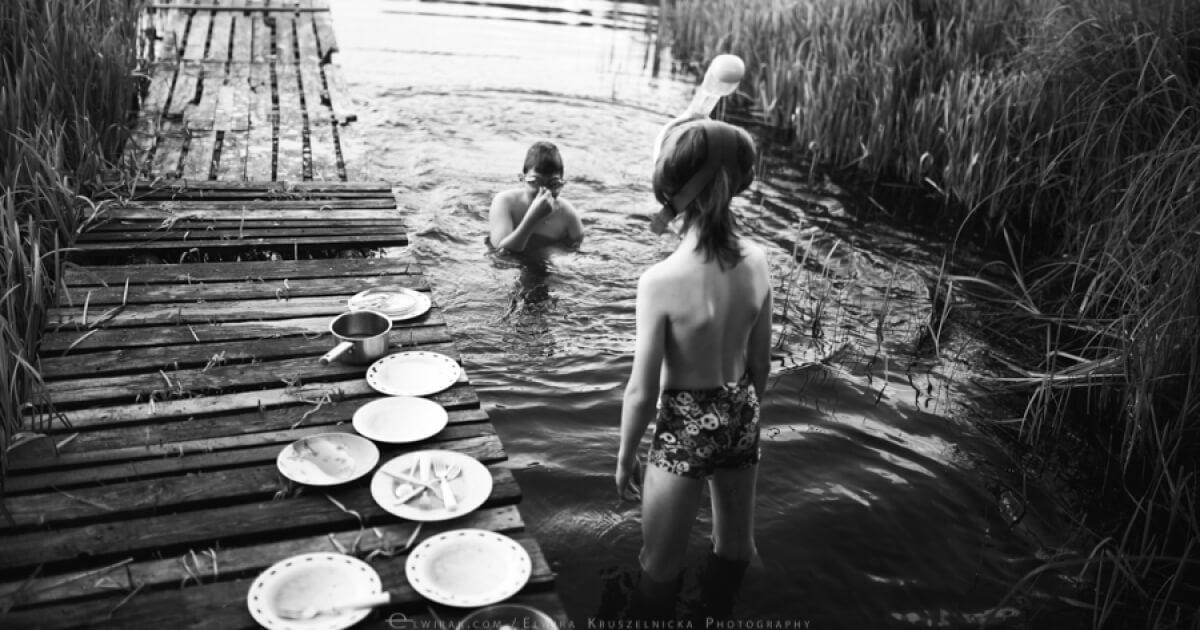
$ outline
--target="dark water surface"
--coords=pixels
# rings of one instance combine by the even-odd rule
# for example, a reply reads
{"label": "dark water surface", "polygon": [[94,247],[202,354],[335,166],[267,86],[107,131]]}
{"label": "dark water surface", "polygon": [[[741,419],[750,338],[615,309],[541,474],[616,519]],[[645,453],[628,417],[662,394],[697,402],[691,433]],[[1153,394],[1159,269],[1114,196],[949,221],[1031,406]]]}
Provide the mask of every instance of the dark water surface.
{"label": "dark water surface", "polygon": [[[524,495],[521,512],[559,575],[559,591],[576,627],[586,627],[600,595],[600,570],[618,564],[633,566],[640,541],[639,509],[616,499],[613,481],[622,389],[632,363],[635,281],[643,269],[672,251],[676,239],[652,235],[645,216],[655,211],[650,186],[650,141],[663,123],[684,107],[694,88],[684,80],[651,77],[654,26],[644,5],[590,1],[550,3],[552,11],[464,3],[338,0],[333,3],[342,67],[357,103],[358,122],[349,129],[351,179],[386,179],[397,184],[411,220],[411,254],[425,265],[474,385],[501,435]],[[969,384],[988,349],[959,330],[948,330],[937,347],[921,334],[932,312],[924,278],[936,272],[939,248],[912,236],[850,221],[836,203],[806,194],[805,177],[771,154],[752,193],[736,201],[747,232],[772,250],[777,292],[777,356],[763,408],[763,457],[759,485],[757,538],[764,565],[750,571],[736,611],[743,620],[825,628],[985,627],[1066,627],[1057,595],[1070,591],[1067,577],[1046,577],[1022,597],[999,605],[1011,586],[1054,554],[1064,529],[1044,491],[1023,477],[1005,450],[973,426],[980,413]],[[527,145],[548,138],[562,149],[568,182],[563,194],[582,210],[587,239],[578,251],[556,253],[543,265],[490,254],[484,244],[491,195],[516,184]],[[710,517],[705,510],[691,538],[694,559],[706,550]]]}

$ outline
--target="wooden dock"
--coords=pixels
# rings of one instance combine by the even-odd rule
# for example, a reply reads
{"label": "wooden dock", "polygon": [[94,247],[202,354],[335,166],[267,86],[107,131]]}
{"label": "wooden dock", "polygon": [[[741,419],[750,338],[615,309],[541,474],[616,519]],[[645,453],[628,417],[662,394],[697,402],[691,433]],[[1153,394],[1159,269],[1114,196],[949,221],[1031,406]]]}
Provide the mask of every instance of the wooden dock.
{"label": "wooden dock", "polygon": [[[399,617],[449,628],[471,610],[431,604],[410,586],[405,574],[406,546],[418,526],[379,508],[369,492],[370,475],[339,486],[309,487],[290,482],[275,467],[280,450],[299,438],[325,432],[355,432],[349,420],[361,405],[380,397],[365,381],[365,367],[317,361],[334,343],[327,326],[351,295],[370,287],[403,287],[426,292],[432,290],[418,263],[401,257],[362,257],[353,251],[408,244],[404,215],[387,183],[345,182],[337,134],[321,137],[314,120],[332,131],[345,121],[314,86],[331,84],[322,53],[333,40],[327,10],[318,2],[221,2],[157,4],[148,19],[158,36],[142,53],[156,62],[137,145],[129,150],[146,179],[123,193],[93,200],[97,209],[64,271],[40,346],[39,368],[44,380],[29,404],[29,430],[45,435],[11,451],[0,527],[0,628],[254,628],[246,597],[254,577],[279,560],[307,552],[343,553],[366,559],[394,599],[355,627],[392,628]],[[488,465],[494,488],[482,507],[457,519],[423,524],[412,544],[447,530],[476,527],[507,534],[527,550],[533,562],[530,582],[510,601],[534,605],[562,623],[567,618],[554,589],[555,576],[517,510],[522,491],[503,462],[507,455],[465,372],[457,384],[430,397],[449,412],[449,424],[439,434],[413,444],[380,444],[380,463],[410,451],[438,448],[465,453]],[[428,350],[459,357],[437,300],[428,314],[395,325],[388,351]],[[294,95],[308,94],[290,115],[279,76],[297,77]],[[263,73],[271,76],[271,115],[259,118],[266,108]],[[130,264],[150,256],[163,262]],[[210,33],[202,47],[197,32]]]}

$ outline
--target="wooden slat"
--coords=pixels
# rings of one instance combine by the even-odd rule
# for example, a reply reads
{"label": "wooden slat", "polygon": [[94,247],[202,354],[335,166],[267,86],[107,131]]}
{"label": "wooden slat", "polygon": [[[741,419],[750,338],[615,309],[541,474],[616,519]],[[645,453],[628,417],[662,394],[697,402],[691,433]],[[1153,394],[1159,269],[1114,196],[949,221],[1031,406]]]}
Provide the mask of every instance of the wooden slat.
{"label": "wooden slat", "polygon": [[301,66],[307,114],[311,160],[311,174],[313,180],[338,180],[337,152],[334,143],[332,110],[322,103],[322,88],[320,70],[312,65]]}
{"label": "wooden slat", "polygon": [[[214,133],[210,132],[195,132],[191,135],[181,174],[181,178],[198,179],[206,179],[210,176],[212,164],[214,147]],[[86,238],[86,233],[81,237]]]}
{"label": "wooden slat", "polygon": [[[152,560],[125,565],[113,570],[78,571],[19,582],[0,584],[0,598],[14,598],[24,606],[61,600],[111,596],[113,588],[120,589],[171,587],[190,581],[212,582],[227,576],[261,571],[280,559],[311,552],[337,552],[357,546],[361,553],[369,554],[374,551],[389,552],[400,549],[416,529],[416,523],[399,523],[378,526],[364,537],[358,528],[331,533],[327,536],[304,537],[235,548],[215,549],[210,553],[187,554],[160,560]],[[510,505],[475,512],[450,522],[424,523],[414,545],[427,538],[452,529],[467,527],[502,532],[517,532],[525,527],[517,508]]]}
{"label": "wooden slat", "polygon": [[209,241],[266,238],[292,238],[330,236],[335,237],[360,236],[366,233],[376,235],[406,235],[407,229],[403,222],[398,220],[389,224],[372,226],[366,223],[345,222],[337,227],[327,226],[322,222],[309,222],[304,226],[237,227],[232,226],[208,230],[215,224],[207,224],[199,228],[187,228],[174,225],[169,229],[163,229],[160,224],[148,222],[134,222],[126,229],[136,231],[95,230],[83,233],[78,239],[78,243],[123,242],[134,246],[138,243],[168,240],[205,242]]}
{"label": "wooden slat", "polygon": [[208,43],[208,36],[211,23],[211,12],[197,11],[192,15],[185,45],[182,54],[182,59],[187,60],[200,61],[205,58],[205,50]]}
{"label": "wooden slat", "polygon": [[[64,281],[67,286],[123,286],[128,279],[131,284],[175,283],[186,284],[204,282],[234,282],[250,280],[324,278],[354,278],[360,276],[410,274],[422,273],[422,268],[410,259],[385,258],[355,259],[340,259],[223,263],[204,263],[173,265],[136,265],[105,267],[85,267],[69,264],[64,267]],[[62,299],[60,293],[59,305],[70,305]]]}
{"label": "wooden slat", "polygon": [[170,96],[169,104],[166,108],[165,112],[166,117],[173,120],[183,120],[185,114],[190,108],[194,108],[194,100],[201,73],[201,66],[197,64],[183,64],[178,70],[173,91]]}
{"label": "wooden slat", "polygon": [[268,13],[256,11],[250,15],[251,24],[250,29],[252,34],[251,55],[252,61],[256,63],[269,63],[272,59],[272,53],[274,42],[270,26],[267,20]]}
{"label": "wooden slat", "polygon": [[[372,193],[382,196],[392,195],[392,185],[385,182],[367,180],[343,182],[312,182],[290,181],[252,180],[241,182],[201,182],[185,185],[174,183],[166,184],[145,179],[132,182],[136,187],[138,195],[166,194],[171,195],[180,194],[191,195],[206,192],[227,192],[231,193],[262,192],[276,194],[290,194],[301,195],[315,193]],[[131,182],[115,181],[108,183],[126,188]]]}
{"label": "wooden slat", "polygon": [[183,156],[183,148],[185,141],[183,124],[175,121],[163,120],[157,134],[157,140],[154,150],[154,156],[149,168],[149,172],[156,176],[168,178],[178,177]]}
{"label": "wooden slat", "polygon": [[354,105],[340,69],[336,64],[329,63],[321,66],[324,76],[328,94],[326,99],[333,112],[336,122],[340,125],[344,125],[357,119]]}
{"label": "wooden slat", "polygon": [[247,64],[253,61],[252,41],[253,37],[253,22],[251,16],[236,14],[232,16],[233,45],[230,51],[230,61],[239,64]]}
{"label": "wooden slat", "polygon": [[249,129],[246,168],[246,179],[273,180],[274,144],[274,113],[272,99],[271,69],[269,65],[256,63],[250,68],[247,110],[247,125]]}
{"label": "wooden slat", "polygon": [[294,14],[287,12],[272,14],[274,21],[275,51],[275,62],[280,65],[291,65],[296,63],[296,45],[294,31]]}
{"label": "wooden slat", "polygon": [[[171,285],[156,284],[142,285],[132,280],[127,289],[124,284],[107,287],[68,287],[60,298],[67,306],[51,309],[47,315],[47,328],[59,328],[65,326],[94,326],[100,321],[109,328],[136,322],[162,320],[176,323],[209,322],[216,318],[223,322],[238,321],[253,318],[273,318],[261,314],[277,309],[281,312],[272,319],[288,317],[290,313],[306,313],[315,309],[323,312],[330,307],[345,309],[345,297],[369,288],[382,287],[390,288],[399,287],[428,291],[430,287],[424,276],[413,274],[390,274],[358,277],[349,282],[340,278],[320,278],[300,280],[249,280],[237,282],[202,283]],[[103,310],[107,310],[113,305],[124,305],[120,311],[101,318]],[[86,304],[92,312],[85,323],[83,311]],[[248,311],[250,315],[240,315],[235,311]]]}
{"label": "wooden slat", "polygon": [[[222,180],[241,180],[245,178],[246,170],[246,154],[248,143],[248,132],[227,130],[220,133],[222,138],[220,158],[216,172],[216,178]],[[259,244],[266,245],[273,244],[273,241],[264,241]]]}
{"label": "wooden slat", "polygon": [[243,211],[301,209],[334,210],[357,209],[380,209],[391,210],[396,209],[396,201],[387,194],[373,197],[356,199],[290,199],[285,197],[249,200],[215,200],[178,198],[171,200],[149,200],[127,201],[111,200],[103,206],[102,216],[123,217],[132,216],[135,211],[151,210],[159,212],[155,216],[159,218],[174,212],[196,210],[234,210]]}
{"label": "wooden slat", "polygon": [[199,100],[185,110],[184,116],[189,128],[201,131],[209,131],[213,129],[217,109],[222,89],[225,79],[226,69],[223,63],[206,62],[200,65],[201,85]]}
{"label": "wooden slat", "polygon": [[315,68],[320,61],[321,54],[313,19],[313,14],[307,12],[296,15],[294,19],[299,64]]}
{"label": "wooden slat", "polygon": [[185,254],[188,259],[204,259],[204,254],[213,254],[215,250],[231,250],[264,249],[283,252],[290,257],[298,257],[297,249],[313,247],[384,247],[389,246],[400,247],[408,245],[407,235],[401,234],[378,234],[320,237],[302,237],[284,236],[261,238],[247,238],[235,240],[158,240],[141,242],[134,244],[115,242],[79,242],[76,249],[81,257],[91,254],[100,255],[110,252],[127,252],[131,246],[149,252],[170,252],[171,259]]}
{"label": "wooden slat", "polygon": [[[52,615],[31,611],[13,615],[12,619],[23,626],[37,630],[83,626],[99,628],[159,628],[174,627],[182,616],[190,621],[189,627],[199,630],[251,630],[260,627],[252,619],[246,605],[246,596],[255,576],[249,576],[238,579],[200,585],[180,590],[165,590],[143,593],[118,607],[124,595],[119,593],[102,600],[86,601],[61,608]],[[407,586],[403,562],[378,562],[377,571],[385,584],[397,585],[388,589],[395,603],[372,614],[379,616],[402,605],[421,601],[416,592]],[[532,561],[532,574],[518,599],[537,592],[553,582],[554,575],[535,540],[527,534],[516,533],[511,537],[526,549]]]}
{"label": "wooden slat", "polygon": [[[325,218],[342,220],[353,219],[395,219],[400,216],[396,211],[383,209],[296,209],[291,208],[275,209],[257,207],[247,211],[231,208],[219,208],[207,209],[203,208],[181,209],[174,211],[166,211],[155,208],[138,209],[134,208],[110,212],[105,215],[112,218],[173,220],[189,219],[196,220],[201,219],[231,221],[237,221],[244,218],[273,219],[299,219],[320,220]],[[178,148],[174,152],[178,161]]]}
{"label": "wooden slat", "polygon": [[[111,522],[177,511],[203,509],[216,503],[226,506],[268,500],[286,485],[274,461],[269,460],[258,466],[208,470],[200,475],[181,475],[124,481],[93,487],[81,487],[68,492],[55,490],[6,498],[7,519],[0,519],[0,534],[11,535],[21,530],[44,529],[83,525],[87,522]],[[475,451],[481,456],[494,461],[499,449],[499,442],[489,422],[458,427],[456,433],[465,434],[454,440],[448,440],[443,436],[435,436],[427,445],[402,447],[387,445],[381,449],[381,461],[387,461],[404,453],[433,447],[461,452],[474,448],[485,438],[493,451]],[[354,433],[348,426],[331,432],[328,427],[308,428],[303,436],[291,431],[276,432],[275,453],[299,437],[324,433]],[[234,439],[238,443],[250,443],[252,439]]]}
{"label": "wooden slat", "polygon": [[[233,545],[253,535],[308,535],[316,528],[344,528],[359,525],[357,519],[331,502],[321,493],[301,495],[280,501],[271,501],[269,497],[262,502],[224,507],[208,507],[199,516],[187,512],[8,536],[0,538],[0,570],[9,574],[41,564],[60,565],[81,555],[91,556],[92,561],[118,560],[129,555],[148,558],[150,553],[177,553],[188,548],[202,548],[227,540]],[[394,523],[396,518],[374,503],[368,488],[355,485],[329,490],[328,494],[356,511],[367,525]],[[492,467],[494,490],[484,506],[490,507],[512,503],[520,495],[516,483],[508,469]]]}
{"label": "wooden slat", "polygon": [[331,59],[333,53],[338,50],[332,18],[329,12],[317,12],[312,15],[316,28],[318,48],[321,59],[327,62]]}
{"label": "wooden slat", "polygon": [[[181,368],[203,366],[209,363],[235,363],[254,359],[267,360],[300,356],[318,356],[328,350],[330,343],[328,338],[313,338],[306,336],[292,336],[283,344],[276,339],[235,341],[158,347],[134,347],[85,353],[74,353],[67,356],[45,356],[41,358],[39,367],[42,378],[48,381],[72,377],[96,376],[146,370],[171,370]],[[410,347],[416,344],[447,343],[452,342],[440,314],[433,313],[422,319],[421,324],[408,324],[395,328],[390,337],[390,343],[395,347]],[[328,318],[314,318],[310,321],[314,336],[327,329]]]}
{"label": "wooden slat", "polygon": [[[285,445],[303,436],[326,432],[353,432],[351,421],[355,411],[379,395],[324,404],[319,407],[297,407],[211,417],[192,422],[168,422],[135,426],[100,428],[75,433],[71,441],[54,450],[48,443],[19,448],[10,455],[10,480],[15,480],[12,487],[6,487],[7,497],[45,491],[53,484],[59,488],[79,482],[80,478],[67,478],[69,471],[82,472],[99,466],[171,458],[176,459],[225,452],[232,458],[226,462],[203,462],[214,469],[271,462],[274,456],[269,449],[252,450],[258,447]],[[450,422],[435,438],[421,443],[422,448],[444,441],[475,438],[496,433],[486,413],[480,408],[463,407],[456,401],[443,401]],[[148,477],[165,471],[142,469],[139,475],[118,477],[118,480]],[[83,476],[83,487],[93,487],[102,479]]]}
{"label": "wooden slat", "polygon": [[166,10],[157,12],[156,22],[159,39],[155,47],[154,61],[166,61],[173,62],[179,59],[182,54],[183,48],[186,42],[187,26],[190,15],[183,11]]}
{"label": "wooden slat", "polygon": [[327,4],[320,6],[298,7],[286,2],[273,5],[265,5],[260,2],[247,1],[229,4],[199,3],[193,4],[176,1],[177,2],[155,3],[149,4],[148,7],[156,10],[191,9],[200,11],[223,12],[244,12],[249,11],[271,13],[295,13],[326,12],[330,11]]}
{"label": "wooden slat", "polygon": [[213,13],[211,19],[212,29],[207,53],[204,58],[209,61],[226,62],[230,60],[230,42],[233,26],[233,14],[225,11]]}
{"label": "wooden slat", "polygon": [[277,179],[300,180],[304,178],[304,148],[303,135],[304,113],[301,105],[299,80],[296,65],[276,65],[276,85],[278,96],[278,114],[279,126],[276,175]]}
{"label": "wooden slat", "polygon": [[[119,404],[83,408],[56,412],[52,419],[60,423],[46,428],[44,432],[62,433],[68,430],[80,430],[92,427],[142,423],[170,418],[190,418],[198,415],[224,413],[284,405],[317,404],[324,400],[339,400],[346,397],[367,395],[374,392],[362,376],[363,369],[359,368],[356,378],[258,390],[195,398],[168,399],[155,402],[151,400],[141,403]],[[453,398],[463,395],[459,390],[472,391],[467,385],[468,377],[464,370],[457,384],[430,398],[437,400],[448,397]],[[26,419],[32,424],[40,421],[36,415],[30,413]],[[163,391],[170,391],[164,382]]]}
{"label": "wooden slat", "polygon": [[154,233],[175,232],[179,233],[192,232],[192,238],[203,238],[195,233],[203,231],[245,231],[278,229],[280,234],[289,234],[294,231],[321,229],[323,225],[332,233],[337,234],[341,230],[356,230],[360,233],[375,231],[390,232],[400,232],[407,227],[404,220],[399,218],[381,219],[340,219],[296,220],[282,219],[252,220],[184,220],[172,222],[167,228],[160,221],[133,219],[106,221],[90,224],[87,231],[79,236],[83,240],[114,240],[108,235],[136,231],[144,238],[155,238]]}

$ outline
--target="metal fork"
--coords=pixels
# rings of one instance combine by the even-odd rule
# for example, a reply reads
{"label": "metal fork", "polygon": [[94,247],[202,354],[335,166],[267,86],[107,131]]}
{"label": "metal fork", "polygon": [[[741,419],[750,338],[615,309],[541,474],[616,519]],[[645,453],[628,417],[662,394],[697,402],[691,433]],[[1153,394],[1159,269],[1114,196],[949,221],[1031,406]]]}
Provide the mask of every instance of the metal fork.
{"label": "metal fork", "polygon": [[435,473],[441,483],[442,497],[446,510],[454,510],[457,506],[457,500],[450,486],[449,481],[459,475],[461,471],[461,466],[457,463],[449,465],[440,466]]}
{"label": "metal fork", "polygon": [[299,610],[283,608],[274,610],[277,616],[286,620],[306,620],[325,615],[339,615],[352,612],[366,608],[372,608],[389,604],[392,598],[390,592],[384,592],[358,598],[333,605],[311,605]]}

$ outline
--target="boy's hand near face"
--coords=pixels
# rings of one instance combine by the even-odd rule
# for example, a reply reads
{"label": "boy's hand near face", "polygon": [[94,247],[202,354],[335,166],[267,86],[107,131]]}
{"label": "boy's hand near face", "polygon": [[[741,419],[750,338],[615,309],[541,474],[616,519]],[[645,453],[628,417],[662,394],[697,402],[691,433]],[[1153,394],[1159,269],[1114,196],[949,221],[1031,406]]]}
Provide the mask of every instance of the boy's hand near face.
{"label": "boy's hand near face", "polygon": [[556,198],[552,191],[548,188],[540,187],[537,194],[531,203],[527,212],[527,219],[534,222],[539,221],[550,215],[556,207]]}

